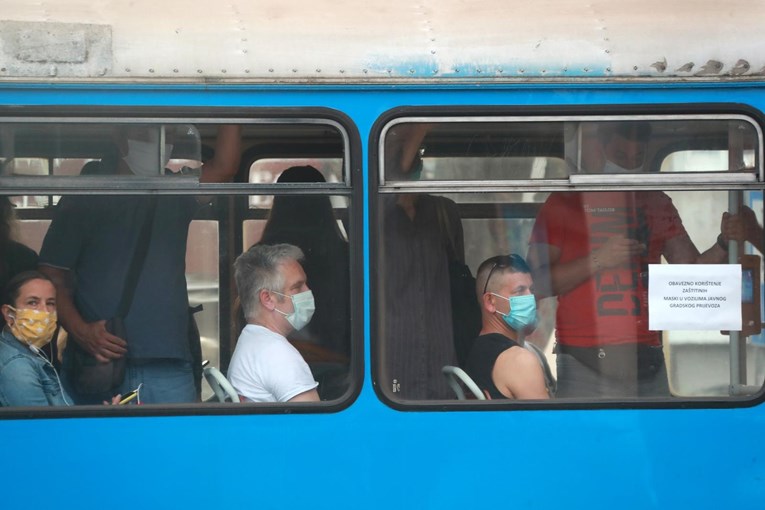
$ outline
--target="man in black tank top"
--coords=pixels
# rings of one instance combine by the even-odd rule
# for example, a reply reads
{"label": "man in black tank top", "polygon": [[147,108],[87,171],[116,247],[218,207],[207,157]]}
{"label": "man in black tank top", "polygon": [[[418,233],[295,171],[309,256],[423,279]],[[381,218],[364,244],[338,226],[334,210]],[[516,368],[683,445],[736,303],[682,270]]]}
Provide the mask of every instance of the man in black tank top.
{"label": "man in black tank top", "polygon": [[508,256],[497,256],[484,261],[478,269],[476,281],[478,299],[481,304],[482,324],[480,335],[473,343],[466,365],[466,371],[489,399],[549,399],[542,367],[535,354],[522,347],[522,336],[533,331],[536,325],[536,308],[530,269],[522,257],[513,254]]}

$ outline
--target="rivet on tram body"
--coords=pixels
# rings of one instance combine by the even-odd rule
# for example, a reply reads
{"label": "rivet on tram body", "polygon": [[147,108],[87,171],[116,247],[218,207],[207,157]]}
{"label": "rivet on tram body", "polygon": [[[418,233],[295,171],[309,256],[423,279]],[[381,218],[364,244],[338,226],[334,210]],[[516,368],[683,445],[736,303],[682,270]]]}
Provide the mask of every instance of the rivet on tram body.
{"label": "rivet on tram body", "polygon": [[180,71],[176,68],[174,68],[173,71],[173,73],[177,73]]}
{"label": "rivet on tram body", "polygon": [[153,73],[156,71],[152,68],[150,68],[149,71],[149,73]]}

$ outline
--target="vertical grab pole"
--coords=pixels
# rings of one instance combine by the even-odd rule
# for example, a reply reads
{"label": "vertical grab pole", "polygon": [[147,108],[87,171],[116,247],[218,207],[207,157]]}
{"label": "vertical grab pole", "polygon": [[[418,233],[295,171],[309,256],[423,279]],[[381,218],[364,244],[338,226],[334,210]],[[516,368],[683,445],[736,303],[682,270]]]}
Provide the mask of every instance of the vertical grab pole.
{"label": "vertical grab pole", "polygon": [[[729,354],[730,366],[730,395],[736,395],[739,387],[746,384],[747,377],[746,370],[746,337],[742,335],[740,331],[730,331],[730,350]],[[736,122],[731,122],[728,131],[728,159],[729,171],[735,171],[743,167],[743,136]],[[730,190],[728,194],[728,212],[735,215],[739,210],[742,200],[742,192]],[[728,244],[728,264],[739,264],[739,243],[732,239]]]}
{"label": "vertical grab pole", "polygon": [[[729,331],[730,353],[729,352],[730,361],[730,394],[735,396],[737,386],[746,384],[747,375],[746,372],[746,348],[745,341],[746,337],[742,336],[741,331]],[[729,205],[728,209],[731,214],[735,213],[739,210],[739,206],[741,202],[740,192],[736,191],[729,191],[728,201]],[[734,240],[729,241],[728,264],[737,264],[739,259],[739,243]]]}

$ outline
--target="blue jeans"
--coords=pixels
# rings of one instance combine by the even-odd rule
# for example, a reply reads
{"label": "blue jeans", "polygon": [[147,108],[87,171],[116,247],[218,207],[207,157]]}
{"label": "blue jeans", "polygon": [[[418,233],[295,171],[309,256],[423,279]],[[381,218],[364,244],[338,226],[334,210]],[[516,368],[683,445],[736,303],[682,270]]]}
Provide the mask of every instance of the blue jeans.
{"label": "blue jeans", "polygon": [[585,365],[569,354],[556,353],[557,375],[557,385],[556,398],[595,398],[599,399],[620,398],[651,397],[667,397],[671,396],[667,377],[666,364],[662,363],[660,368],[655,375],[642,379],[634,378],[628,379],[605,376]]}
{"label": "blue jeans", "polygon": [[141,403],[147,404],[168,403],[190,403],[196,401],[196,390],[191,363],[187,361],[171,359],[144,359],[140,360],[128,360],[125,378],[118,391],[122,395],[141,386],[139,395]]}
{"label": "blue jeans", "polygon": [[[193,372],[191,362],[177,359],[128,359],[123,383],[114,393],[125,394],[141,386],[140,391],[140,401],[147,404],[164,403],[191,403],[197,401]],[[65,350],[61,379],[65,389],[77,405],[95,405],[111,400],[114,394],[92,395],[83,395],[78,393],[69,383],[68,371],[71,370],[71,361]]]}

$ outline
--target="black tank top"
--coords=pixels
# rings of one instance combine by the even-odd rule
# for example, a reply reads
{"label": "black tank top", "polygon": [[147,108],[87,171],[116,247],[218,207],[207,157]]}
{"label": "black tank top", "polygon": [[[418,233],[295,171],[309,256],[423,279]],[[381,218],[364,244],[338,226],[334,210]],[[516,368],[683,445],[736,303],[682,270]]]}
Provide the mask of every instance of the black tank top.
{"label": "black tank top", "polygon": [[500,392],[495,385],[492,379],[492,373],[495,362],[501,353],[514,346],[520,346],[519,344],[503,335],[496,333],[481,335],[474,341],[466,363],[465,370],[478,386],[482,390],[487,390],[492,399],[505,399],[508,398]]}

